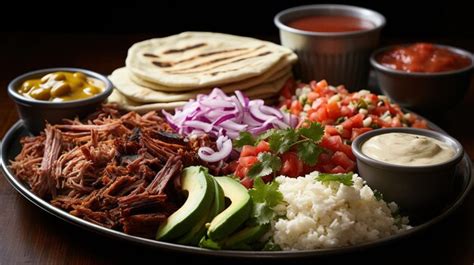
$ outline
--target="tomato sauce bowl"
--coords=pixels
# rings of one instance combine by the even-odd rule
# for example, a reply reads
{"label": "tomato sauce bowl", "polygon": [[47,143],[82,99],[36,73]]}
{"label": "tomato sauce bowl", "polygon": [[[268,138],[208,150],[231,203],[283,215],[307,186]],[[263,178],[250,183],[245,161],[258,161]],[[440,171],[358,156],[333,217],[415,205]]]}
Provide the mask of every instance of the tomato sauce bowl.
{"label": "tomato sauce bowl", "polygon": [[[453,107],[462,101],[469,87],[474,66],[474,57],[470,52],[457,48],[449,46],[433,44],[409,44],[405,45],[397,45],[385,47],[376,51],[371,55],[370,62],[375,71],[376,75],[381,91],[396,103],[405,108],[409,108],[425,114],[432,115],[443,112]],[[453,58],[455,57],[464,58],[468,62],[456,63]],[[387,56],[393,57],[393,60],[387,60]],[[442,51],[442,56],[436,51]],[[446,63],[447,60],[451,60],[451,63]],[[420,47],[411,48],[417,45]],[[449,57],[449,53],[454,57]]]}
{"label": "tomato sauce bowl", "polygon": [[370,54],[378,45],[380,33],[385,24],[385,18],[380,13],[367,9],[359,7],[343,5],[326,4],[328,5],[307,5],[287,9],[277,14],[274,19],[274,23],[279,28],[281,44],[295,51],[299,58],[298,62],[295,68],[296,74],[303,80],[326,80],[330,83],[338,85],[344,84],[349,90],[354,91],[366,88],[370,66],[369,61]]}

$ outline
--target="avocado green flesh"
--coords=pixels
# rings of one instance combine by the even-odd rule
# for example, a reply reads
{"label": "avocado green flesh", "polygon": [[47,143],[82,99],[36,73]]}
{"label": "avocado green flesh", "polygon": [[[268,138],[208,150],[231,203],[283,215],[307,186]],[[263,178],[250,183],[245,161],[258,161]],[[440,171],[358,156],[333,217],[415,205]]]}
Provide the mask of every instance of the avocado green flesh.
{"label": "avocado green flesh", "polygon": [[224,196],[228,198],[231,202],[230,206],[228,207],[214,218],[209,225],[208,236],[213,240],[220,240],[231,234],[249,218],[251,210],[251,199],[246,188],[237,181],[228,177],[215,177],[216,180],[222,188],[224,192]]}
{"label": "avocado green flesh", "polygon": [[178,240],[175,243],[197,246],[202,238],[206,233],[207,229],[205,224],[210,221],[218,214],[223,211],[225,205],[224,194],[222,189],[212,175],[206,174],[206,175],[212,182],[214,186],[214,195],[213,202],[207,214],[203,215],[199,221],[188,233]]}
{"label": "avocado green flesh", "polygon": [[182,237],[175,242],[179,244],[192,245],[197,245],[202,237],[206,234],[206,229],[205,225],[207,222],[209,218],[209,214],[206,214],[202,216],[202,217],[190,231]]}
{"label": "avocado green flesh", "polygon": [[212,221],[211,220],[225,209],[225,197],[224,192],[222,188],[217,181],[215,177],[211,176],[209,176],[212,180],[214,184],[214,190],[215,194],[213,203],[210,212],[208,221]]}
{"label": "avocado green flesh", "polygon": [[204,168],[197,166],[184,168],[181,178],[182,186],[183,190],[188,192],[188,196],[185,202],[178,210],[168,217],[166,221],[161,224],[157,232],[156,238],[157,240],[168,241],[179,238],[190,231],[195,224],[201,220],[204,213],[208,212],[214,197],[214,184],[210,178],[206,176],[206,172]]}
{"label": "avocado green flesh", "polygon": [[266,224],[264,225],[258,225],[244,228],[228,237],[228,238],[224,239],[222,243],[221,243],[224,248],[229,249],[237,249],[241,248],[246,245],[254,242],[260,239],[270,228],[270,224]]}

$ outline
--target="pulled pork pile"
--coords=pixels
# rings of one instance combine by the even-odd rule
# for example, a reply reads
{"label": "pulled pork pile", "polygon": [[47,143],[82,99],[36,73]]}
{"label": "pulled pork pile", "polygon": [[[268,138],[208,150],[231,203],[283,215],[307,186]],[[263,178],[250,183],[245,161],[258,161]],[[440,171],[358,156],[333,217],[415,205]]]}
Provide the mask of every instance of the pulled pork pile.
{"label": "pulled pork pile", "polygon": [[[23,147],[20,154],[11,163],[11,168],[18,177],[28,184],[33,192],[43,198],[51,201],[53,205],[85,220],[130,234],[149,238],[154,237],[159,224],[179,207],[180,176],[183,167],[200,163],[195,153],[200,146],[213,146],[207,138],[184,139],[173,133],[170,126],[153,111],[141,116],[133,111],[122,116],[114,106],[104,105],[101,110],[90,117],[84,122],[77,120],[67,120],[62,125],[48,125],[41,135],[32,137],[25,137],[21,141]],[[224,165],[219,165],[215,170],[220,171]]]}

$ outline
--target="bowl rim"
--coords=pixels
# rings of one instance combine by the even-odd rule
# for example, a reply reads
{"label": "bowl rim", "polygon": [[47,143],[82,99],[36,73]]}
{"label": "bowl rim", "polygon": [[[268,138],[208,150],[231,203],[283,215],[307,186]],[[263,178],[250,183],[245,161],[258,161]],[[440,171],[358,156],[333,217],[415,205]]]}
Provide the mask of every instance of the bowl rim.
{"label": "bowl rim", "polygon": [[[331,4],[315,4],[313,5],[303,5],[290,8],[281,11],[275,15],[274,19],[274,23],[279,29],[285,31],[297,34],[309,36],[328,37],[341,37],[361,35],[366,34],[372,32],[379,31],[386,25],[386,19],[381,13],[367,8],[349,5]],[[294,28],[288,26],[281,20],[283,16],[292,13],[299,12],[305,10],[348,10],[359,13],[363,13],[368,14],[365,19],[375,24],[376,24],[372,18],[370,17],[375,16],[380,20],[380,24],[368,29],[358,31],[340,32],[319,32],[307,31]]]}
{"label": "bowl rim", "polygon": [[[462,158],[464,153],[464,150],[460,142],[453,137],[447,134],[425,129],[406,127],[397,127],[395,128],[383,128],[372,130],[361,135],[352,142],[351,148],[358,161],[360,160],[365,163],[378,168],[392,171],[415,172],[426,172],[446,168],[457,165]],[[446,161],[430,165],[409,166],[403,165],[399,165],[381,161],[370,157],[363,153],[361,149],[364,143],[371,138],[375,136],[393,132],[399,132],[419,135],[434,138],[447,144],[455,149],[455,153],[453,157]]]}
{"label": "bowl rim", "polygon": [[[30,71],[18,76],[8,83],[8,95],[18,104],[33,106],[53,108],[74,107],[94,102],[103,100],[111,94],[113,89],[113,84],[106,76],[93,71],[81,68],[69,67],[56,67],[52,68],[47,68]],[[81,72],[92,78],[96,79],[104,83],[104,88],[102,92],[87,98],[82,99],[59,102],[40,100],[26,97],[18,93],[17,89],[21,82],[23,82],[31,77],[54,72],[59,72],[57,71],[70,72]]]}
{"label": "bowl rim", "polygon": [[378,62],[375,58],[381,53],[396,48],[405,47],[416,44],[421,42],[409,42],[411,43],[395,44],[391,45],[382,47],[376,50],[371,54],[370,58],[370,62],[372,66],[377,70],[392,74],[398,75],[418,77],[424,77],[443,76],[461,73],[468,72],[474,68],[474,54],[466,50],[457,47],[441,44],[433,43],[429,43],[438,48],[443,48],[448,50],[459,55],[469,58],[471,62],[471,64],[463,68],[453,70],[438,72],[409,72],[401,70],[394,69],[386,66]]}

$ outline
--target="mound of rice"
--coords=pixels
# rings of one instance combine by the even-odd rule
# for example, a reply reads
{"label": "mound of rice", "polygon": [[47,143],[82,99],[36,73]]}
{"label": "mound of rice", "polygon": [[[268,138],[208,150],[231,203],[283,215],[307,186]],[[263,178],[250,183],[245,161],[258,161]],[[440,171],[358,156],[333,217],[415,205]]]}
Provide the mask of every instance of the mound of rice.
{"label": "mound of rice", "polygon": [[392,235],[411,228],[408,224],[408,218],[395,218],[391,215],[398,211],[398,206],[393,202],[388,204],[382,200],[377,200],[372,189],[366,185],[363,179],[354,174],[352,177],[353,185],[349,186],[336,182],[323,183],[317,180],[318,172],[314,172],[303,177],[291,178],[282,176],[275,178],[279,184],[279,191],[283,194],[284,203],[277,205],[274,209],[280,217],[272,223],[273,241],[285,250],[306,250],[354,245]]}

